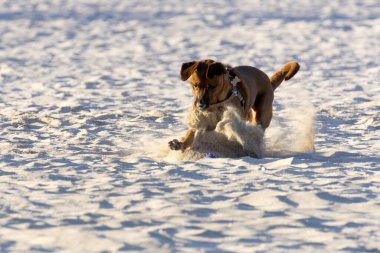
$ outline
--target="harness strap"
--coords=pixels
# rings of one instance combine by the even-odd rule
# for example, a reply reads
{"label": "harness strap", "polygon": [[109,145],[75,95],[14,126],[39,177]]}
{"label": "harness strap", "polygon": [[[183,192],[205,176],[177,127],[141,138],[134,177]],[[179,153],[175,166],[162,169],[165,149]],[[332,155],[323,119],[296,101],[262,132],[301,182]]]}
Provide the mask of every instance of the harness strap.
{"label": "harness strap", "polygon": [[238,97],[240,101],[242,107],[244,107],[245,103],[244,97],[242,95],[237,87],[237,85],[240,81],[241,82],[240,78],[236,75],[231,67],[227,67],[227,74],[231,84],[232,84],[232,95]]}

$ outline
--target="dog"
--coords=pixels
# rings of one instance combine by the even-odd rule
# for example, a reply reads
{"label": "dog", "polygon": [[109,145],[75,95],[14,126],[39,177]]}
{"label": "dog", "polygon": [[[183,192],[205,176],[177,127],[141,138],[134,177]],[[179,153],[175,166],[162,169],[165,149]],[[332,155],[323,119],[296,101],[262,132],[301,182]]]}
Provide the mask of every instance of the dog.
{"label": "dog", "polygon": [[223,112],[227,106],[231,106],[237,109],[243,119],[255,125],[260,125],[264,132],[270,124],[272,117],[274,92],[283,81],[291,79],[298,71],[300,66],[297,62],[293,61],[288,62],[269,78],[263,71],[251,66],[242,66],[232,67],[229,65],[209,59],[205,60],[182,63],[180,75],[182,81],[189,81],[194,98],[192,108],[192,112],[198,120],[189,122],[189,128],[181,140],[174,139],[168,143],[171,150],[179,150],[183,151],[192,146],[195,134],[199,130],[213,131],[222,118]]}

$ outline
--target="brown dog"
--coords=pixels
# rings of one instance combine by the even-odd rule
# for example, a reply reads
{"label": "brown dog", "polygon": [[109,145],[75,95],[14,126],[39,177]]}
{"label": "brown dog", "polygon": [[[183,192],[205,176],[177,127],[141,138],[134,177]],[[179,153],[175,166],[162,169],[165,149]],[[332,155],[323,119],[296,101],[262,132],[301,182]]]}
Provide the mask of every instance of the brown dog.
{"label": "brown dog", "polygon": [[[293,61],[289,62],[285,65],[269,78],[265,73],[258,69],[250,66],[239,66],[233,68],[227,65],[211,60],[202,60],[183,63],[180,74],[183,81],[189,80],[194,97],[193,110],[203,115],[203,119],[207,130],[214,130],[218,122],[221,118],[224,108],[228,105],[238,108],[242,117],[254,124],[260,124],[264,131],[270,124],[272,117],[272,105],[274,97],[274,90],[281,84],[283,80],[288,80],[294,76],[299,69],[299,64]],[[179,141],[175,139],[169,142],[169,147],[173,150],[184,150],[191,146],[198,126],[190,126],[184,137]]]}

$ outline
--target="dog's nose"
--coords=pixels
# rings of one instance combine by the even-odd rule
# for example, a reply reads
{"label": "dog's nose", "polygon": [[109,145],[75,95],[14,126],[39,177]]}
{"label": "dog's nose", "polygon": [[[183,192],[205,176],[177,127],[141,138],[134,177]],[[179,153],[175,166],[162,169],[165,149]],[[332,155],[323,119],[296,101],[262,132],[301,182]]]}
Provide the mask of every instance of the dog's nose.
{"label": "dog's nose", "polygon": [[208,107],[208,103],[206,103],[202,101],[201,100],[198,104],[198,107],[202,110],[206,109]]}

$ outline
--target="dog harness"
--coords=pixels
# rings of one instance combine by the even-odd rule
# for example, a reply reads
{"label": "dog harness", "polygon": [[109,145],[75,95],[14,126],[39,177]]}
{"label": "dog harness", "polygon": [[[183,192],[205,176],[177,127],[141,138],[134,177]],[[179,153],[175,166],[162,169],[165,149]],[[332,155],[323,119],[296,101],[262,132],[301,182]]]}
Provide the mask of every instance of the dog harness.
{"label": "dog harness", "polygon": [[227,67],[227,73],[229,80],[232,85],[232,92],[231,96],[235,96],[239,98],[240,102],[242,107],[244,107],[245,103],[245,101],[241,93],[240,92],[237,88],[237,84],[242,81],[240,79],[235,73],[234,73],[231,67]]}

